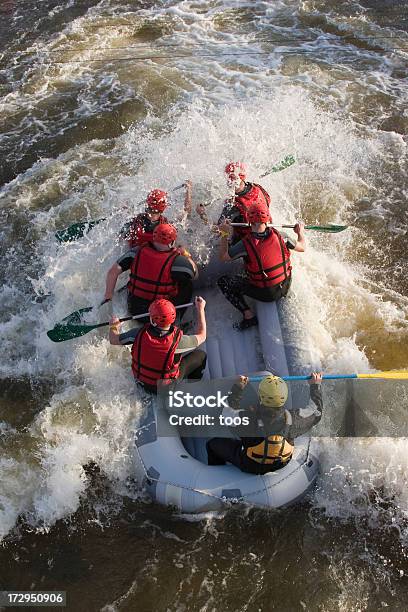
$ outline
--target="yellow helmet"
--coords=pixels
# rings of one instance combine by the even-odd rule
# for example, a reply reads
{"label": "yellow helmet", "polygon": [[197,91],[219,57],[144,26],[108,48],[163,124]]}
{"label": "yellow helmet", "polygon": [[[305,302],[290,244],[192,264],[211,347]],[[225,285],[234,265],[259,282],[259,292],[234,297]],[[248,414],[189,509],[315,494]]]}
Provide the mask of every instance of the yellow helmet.
{"label": "yellow helmet", "polygon": [[288,387],[286,383],[282,378],[272,375],[268,375],[259,383],[258,392],[259,399],[262,405],[273,408],[280,408],[286,403],[288,396]]}

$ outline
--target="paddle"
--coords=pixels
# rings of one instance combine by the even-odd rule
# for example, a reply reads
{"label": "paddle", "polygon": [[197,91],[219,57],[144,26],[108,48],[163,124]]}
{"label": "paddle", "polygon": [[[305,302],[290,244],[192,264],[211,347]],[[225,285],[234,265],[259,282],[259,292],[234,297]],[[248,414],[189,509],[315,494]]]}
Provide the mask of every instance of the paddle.
{"label": "paddle", "polygon": [[[346,230],[349,226],[336,225],[330,224],[328,225],[305,225],[304,229],[317,231],[329,233],[337,233]],[[265,224],[269,227],[282,228],[286,228],[293,229],[296,225],[277,225]],[[251,225],[248,223],[231,223],[230,225],[234,227],[248,227]]]}
{"label": "paddle", "polygon": [[[287,168],[295,163],[296,161],[293,155],[288,155],[278,163],[271,167],[272,168],[260,176],[260,179],[267,176],[272,173],[281,171]],[[205,208],[206,207],[210,206],[217,198],[202,204]]]}
{"label": "paddle", "polygon": [[[94,227],[98,224],[106,219],[106,217],[95,220],[83,221],[75,223],[71,225],[64,229],[56,231],[55,234],[56,239],[61,243],[74,241],[82,237],[90,231]],[[185,185],[183,184],[172,189],[171,191],[174,192],[182,188]],[[144,199],[135,205],[135,207],[140,205],[144,203]]]}
{"label": "paddle", "polygon": [[289,167],[295,163],[296,161],[293,155],[288,155],[278,163],[276,164],[269,170],[263,174],[260,175],[260,178],[263,178],[269,175],[269,174],[281,171]]}
{"label": "paddle", "polygon": [[[323,375],[323,379],[329,380],[340,379],[385,379],[383,380],[399,379],[403,380],[408,378],[408,370],[396,370],[392,371],[387,371],[363,374],[331,374]],[[309,375],[294,375],[292,376],[282,376],[281,379],[288,381],[309,380],[313,377]],[[265,377],[261,376],[249,377],[250,382],[260,382]]]}
{"label": "paddle", "polygon": [[[304,229],[329,233],[337,233],[345,230],[349,227],[346,225],[338,225],[330,224],[328,225],[305,225]],[[275,227],[288,228],[292,229],[296,226],[292,225],[283,225],[281,226],[273,226]]]}
{"label": "paddle", "polygon": [[56,239],[61,243],[74,241],[80,238],[86,234],[94,227],[107,218],[101,218],[97,220],[83,221],[73,224],[70,226],[61,230],[56,231],[55,234]]}
{"label": "paddle", "polygon": [[[87,307],[74,312],[64,318],[61,322],[56,324],[52,330],[47,331],[47,335],[52,342],[61,342],[79,337],[84,335],[95,329],[109,325],[109,322],[90,324],[82,323],[82,314],[92,311],[94,307]],[[149,313],[145,313],[140,315],[130,316],[119,319],[120,322],[135,320],[149,316]],[[188,303],[176,306],[176,309],[185,308],[193,305],[193,303]]]}

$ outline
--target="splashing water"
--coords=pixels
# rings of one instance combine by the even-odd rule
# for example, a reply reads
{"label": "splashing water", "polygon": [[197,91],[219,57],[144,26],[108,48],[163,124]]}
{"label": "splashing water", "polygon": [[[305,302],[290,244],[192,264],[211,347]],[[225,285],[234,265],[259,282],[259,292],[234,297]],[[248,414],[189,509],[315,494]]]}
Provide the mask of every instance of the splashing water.
{"label": "splashing water", "polygon": [[[112,2],[102,2],[51,35],[32,41],[21,53],[19,66],[8,63],[2,74],[16,85],[2,98],[8,183],[1,188],[2,286],[0,290],[2,381],[28,381],[35,399],[38,380],[47,387],[47,400],[39,396],[27,427],[19,426],[13,402],[4,401],[5,416],[1,426],[0,538],[12,532],[20,515],[30,528],[48,530],[77,511],[89,494],[90,479],[86,466],[94,463],[106,477],[116,504],[141,495],[128,485],[132,477],[132,433],[141,410],[141,400],[133,388],[128,351],[109,346],[103,331],[67,343],[53,346],[44,333],[71,311],[101,302],[107,269],[124,248],[117,235],[126,219],[143,208],[140,203],[153,186],[170,190],[190,177],[194,184],[193,202],[206,201],[208,217],[216,222],[227,190],[222,170],[229,159],[242,159],[249,167],[249,180],[259,181],[271,194],[274,223],[296,222],[350,224],[350,230],[336,235],[308,234],[308,251],[294,260],[294,281],[290,301],[297,335],[304,330],[316,364],[326,371],[341,372],[405,368],[407,363],[407,288],[404,267],[406,144],[403,134],[406,117],[406,87],[403,83],[403,47],[389,56],[374,50],[388,31],[376,26],[368,16],[353,22],[330,2],[303,2],[300,10],[291,3],[217,3],[170,2],[123,13]],[[317,438],[313,449],[320,457],[323,473],[311,503],[314,520],[363,521],[387,529],[387,512],[399,529],[398,544],[406,547],[406,441],[385,438],[354,440]],[[195,218],[182,224],[181,238],[199,262],[205,263],[214,248],[212,233]],[[138,64],[113,61],[134,51],[120,48],[143,43],[143,53],[164,53],[156,44],[177,45],[189,56]],[[57,244],[53,232],[80,219],[108,217],[77,243]],[[296,155],[296,165],[260,180],[260,176],[289,153]],[[350,587],[349,565],[332,560],[331,571]],[[169,218],[179,218],[183,203],[183,191],[173,193]],[[357,579],[360,605],[368,600],[364,571]],[[352,33],[361,46],[341,42],[341,32]],[[351,604],[333,597],[340,609],[350,609]],[[275,51],[293,48],[296,36],[298,54]],[[103,56],[109,68],[92,61]],[[116,306],[123,313],[124,303],[118,299]],[[224,321],[222,308],[215,326]],[[208,576],[208,592],[215,588]]]}

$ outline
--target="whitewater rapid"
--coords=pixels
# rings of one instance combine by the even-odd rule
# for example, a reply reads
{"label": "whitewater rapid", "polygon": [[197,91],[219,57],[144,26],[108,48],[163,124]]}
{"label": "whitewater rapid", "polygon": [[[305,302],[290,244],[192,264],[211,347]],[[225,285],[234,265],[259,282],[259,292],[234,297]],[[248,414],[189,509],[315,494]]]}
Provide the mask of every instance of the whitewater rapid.
{"label": "whitewater rapid", "polygon": [[[393,208],[393,195],[382,168],[401,163],[401,177],[406,176],[406,142],[399,132],[382,130],[388,105],[364,125],[362,95],[395,95],[402,109],[407,93],[394,76],[405,50],[386,56],[350,45],[341,46],[334,33],[321,33],[318,15],[306,41],[293,3],[239,2],[242,22],[237,21],[236,2],[165,2],[163,7],[124,11],[103,1],[50,36],[34,41],[17,56],[27,67],[9,65],[4,74],[15,81],[14,90],[1,99],[8,162],[19,164],[27,152],[49,150],[1,188],[2,234],[5,251],[1,292],[0,372],[3,380],[45,381],[49,395],[23,430],[13,426],[12,406],[5,409],[10,419],[0,423],[1,440],[0,537],[11,533],[19,517],[32,528],[49,530],[59,519],[68,519],[87,496],[88,475],[83,466],[94,462],[108,479],[115,500],[142,495],[132,486],[132,434],[141,410],[140,398],[134,390],[127,351],[110,346],[103,332],[92,333],[77,340],[56,345],[49,342],[45,331],[73,310],[101,302],[107,269],[124,248],[117,231],[153,186],[170,190],[190,178],[193,183],[193,202],[213,201],[207,209],[210,220],[217,220],[226,193],[223,168],[230,159],[241,159],[247,163],[249,180],[260,181],[271,195],[274,223],[296,222],[350,224],[349,231],[331,235],[309,233],[306,255],[294,259],[293,302],[317,364],[327,372],[346,373],[406,367],[407,299],[398,292],[401,272],[393,269],[387,278],[377,270],[404,225]],[[371,494],[374,489],[393,499],[402,516],[406,516],[408,473],[406,442],[380,439],[356,441],[315,439],[313,452],[321,455],[322,475],[311,506],[336,519],[375,514]],[[181,230],[181,237],[199,262],[205,262],[216,240],[194,214]],[[53,232],[80,219],[108,217],[88,235],[74,243],[57,244]],[[288,170],[258,178],[289,153],[297,160]],[[172,193],[169,218],[176,218],[183,206],[183,191]],[[134,63],[117,61],[122,56],[154,54],[169,58]],[[378,220],[391,231],[390,243],[376,241]],[[365,20],[361,32],[375,43],[376,27]],[[65,109],[61,101],[68,88],[76,102],[69,98]],[[316,62],[306,75],[307,57]],[[303,19],[310,3],[302,2]],[[188,56],[176,58],[175,48]],[[360,67],[371,61],[366,74]],[[94,139],[84,134],[94,128]],[[120,108],[119,121],[111,119]],[[280,45],[267,41],[280,38]]]}

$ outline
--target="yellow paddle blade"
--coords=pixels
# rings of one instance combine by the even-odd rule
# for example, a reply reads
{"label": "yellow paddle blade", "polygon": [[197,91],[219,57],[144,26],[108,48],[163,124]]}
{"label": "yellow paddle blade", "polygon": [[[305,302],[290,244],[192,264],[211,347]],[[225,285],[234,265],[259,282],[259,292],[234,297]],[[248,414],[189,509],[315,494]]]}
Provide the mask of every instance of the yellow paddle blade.
{"label": "yellow paddle blade", "polygon": [[408,379],[408,370],[395,370],[391,371],[380,372],[369,374],[358,374],[357,377],[360,378],[365,378],[388,379]]}

